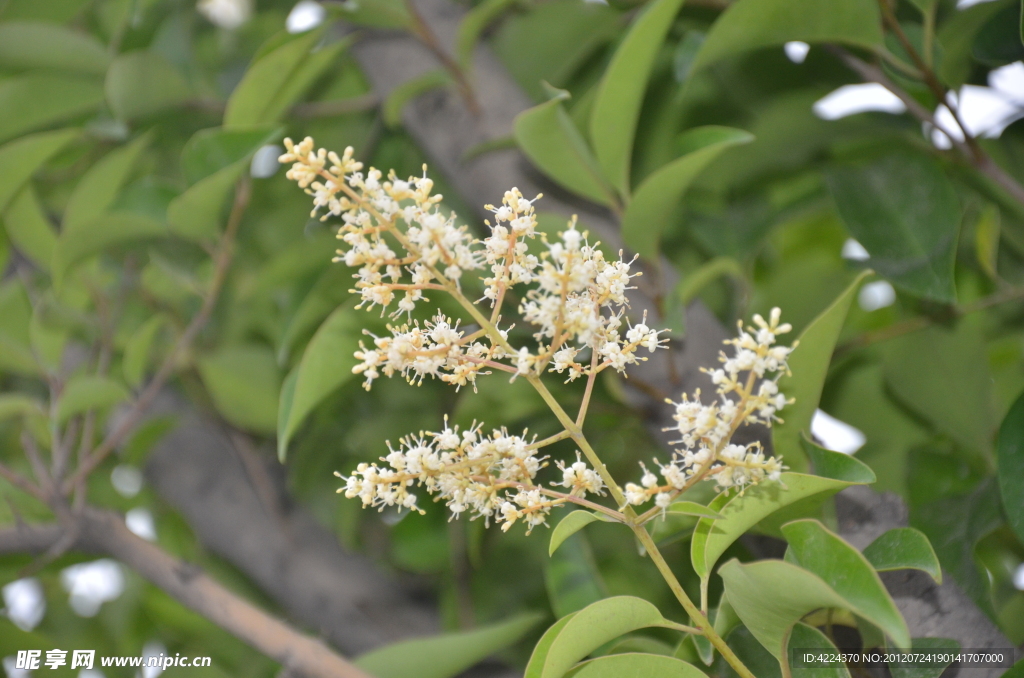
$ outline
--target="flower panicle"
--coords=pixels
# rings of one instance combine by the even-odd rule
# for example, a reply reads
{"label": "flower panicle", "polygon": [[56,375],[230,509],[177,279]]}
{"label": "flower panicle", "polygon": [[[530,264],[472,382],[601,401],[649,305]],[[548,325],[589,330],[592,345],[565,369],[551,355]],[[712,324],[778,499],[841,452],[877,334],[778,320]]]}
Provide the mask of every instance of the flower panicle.
{"label": "flower panicle", "polygon": [[521,435],[512,435],[504,428],[494,430],[488,435],[482,435],[482,425],[475,423],[465,430],[449,425],[446,417],[444,429],[438,432],[422,432],[401,438],[397,449],[388,444],[389,454],[381,458],[382,464],[360,463],[349,477],[336,473],[346,484],[337,490],[349,498],[359,498],[365,506],[383,508],[391,506],[423,513],[412,487],[421,487],[437,501],[444,501],[454,518],[468,511],[472,519],[482,517],[488,524],[493,520],[507,530],[520,519],[530,529],[544,523],[552,508],[568,501],[570,497],[581,498],[588,494],[603,495],[603,484],[599,476],[580,460],[568,467],[560,463],[556,464],[562,472],[562,482],[551,484],[568,489],[568,494],[552,491],[535,484],[537,473],[548,464],[548,458],[539,454],[535,438],[529,440],[527,430]]}

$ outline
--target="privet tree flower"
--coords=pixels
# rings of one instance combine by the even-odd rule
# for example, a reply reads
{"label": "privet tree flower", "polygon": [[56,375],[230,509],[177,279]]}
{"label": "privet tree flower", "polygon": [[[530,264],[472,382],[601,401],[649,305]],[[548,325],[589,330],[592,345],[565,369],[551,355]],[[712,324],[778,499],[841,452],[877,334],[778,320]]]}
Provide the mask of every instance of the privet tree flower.
{"label": "privet tree flower", "polygon": [[[447,505],[454,518],[464,513],[501,524],[503,530],[520,520],[530,529],[544,522],[553,507],[571,502],[599,511],[636,529],[665,511],[674,498],[703,479],[714,480],[720,488],[743,487],[766,480],[778,481],[784,467],[780,459],[766,456],[758,443],[739,446],[730,441],[740,426],[756,422],[770,426],[789,402],[778,390],[777,378],[787,373],[790,348],[776,344],[777,336],[791,331],[774,308],[768,321],[755,315],[753,327],[739,326],[739,336],[726,342],[734,348],[733,356],[721,355],[722,367],[708,371],[716,387],[717,401],[704,405],[698,392],[674,404],[679,447],[667,463],[656,462],[662,479],[642,465],[642,481],[619,488],[581,432],[596,375],[609,368],[621,373],[665,345],[660,330],[626,320],[633,260],[611,260],[577,228],[575,216],[553,242],[538,231],[534,203],[514,188],[505,193],[500,206],[485,206],[494,216],[487,236],[479,240],[439,209],[441,196],[432,193],[433,182],[425,175],[404,180],[355,161],[350,147],[341,156],[318,148],[309,137],[297,144],[286,138],[281,163],[292,163],[287,175],[314,198],[313,215],[340,217],[338,261],[357,269],[353,292],[360,295],[360,306],[393,308],[390,318],[405,316],[408,322],[387,327],[388,334],[360,343],[354,372],[363,376],[367,390],[377,378],[399,374],[415,385],[429,376],[461,388],[496,370],[531,381],[563,425],[563,432],[540,441],[499,428],[484,436],[482,423],[461,432],[457,426],[406,436],[377,464],[359,464],[339,491],[370,506],[422,510],[412,489],[419,487]],[[588,380],[583,403],[574,423],[538,379],[545,371]],[[562,479],[544,486],[536,477],[550,462],[539,450],[567,437],[576,440],[589,462],[555,463]],[[449,293],[471,317],[463,320],[440,313],[422,323],[411,319],[412,311],[434,291]],[[502,312],[509,290],[517,286],[518,315],[535,330],[528,345],[513,345]],[[484,285],[483,297],[473,302],[462,291],[463,275],[474,270]],[[609,490],[618,510],[592,501]],[[631,508],[654,500],[654,507],[639,516]]]}

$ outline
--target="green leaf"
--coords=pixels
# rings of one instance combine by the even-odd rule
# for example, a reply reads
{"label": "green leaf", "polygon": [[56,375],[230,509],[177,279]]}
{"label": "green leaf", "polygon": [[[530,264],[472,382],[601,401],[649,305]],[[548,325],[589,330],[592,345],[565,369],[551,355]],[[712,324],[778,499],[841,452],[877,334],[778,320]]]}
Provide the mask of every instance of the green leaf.
{"label": "green leaf", "polygon": [[706,506],[690,501],[679,501],[672,504],[666,509],[666,513],[671,514],[687,515],[701,517],[705,517],[711,519],[719,519],[724,517],[723,515]]}
{"label": "green leaf", "polygon": [[828,496],[854,484],[867,484],[874,481],[874,474],[864,465],[852,457],[819,449],[817,454],[821,461],[814,466],[818,476],[787,472],[782,474],[780,482],[767,482],[747,488],[742,495],[733,490],[724,492],[709,504],[708,508],[721,514],[721,519],[702,518],[695,529],[691,543],[691,560],[695,571],[703,578],[709,575],[718,559],[730,545],[750,528],[781,509],[802,500],[821,495]]}
{"label": "green leaf", "polygon": [[91,410],[101,410],[119,403],[127,399],[129,394],[126,388],[120,383],[109,377],[93,375],[75,376],[68,381],[60,395],[57,405],[57,419],[61,424],[67,421],[73,416]]}
{"label": "green leaf", "polygon": [[889,390],[904,406],[932,425],[935,430],[948,434],[965,450],[988,459],[996,423],[992,403],[992,381],[986,353],[985,329],[978,318],[966,317],[957,321],[954,327],[931,326],[917,332],[895,338],[883,346],[885,380]]}
{"label": "green leaf", "polygon": [[122,360],[122,373],[126,381],[131,387],[136,388],[140,386],[145,378],[148,367],[153,344],[159,331],[167,324],[167,319],[162,315],[158,315],[151,318],[137,330],[133,334],[126,343]]}
{"label": "green leaf", "polygon": [[1005,417],[999,431],[997,447],[997,474],[1002,502],[1010,527],[1022,542],[1024,542],[1024,470],[1024,393],[1014,403]]}
{"label": "green leaf", "polygon": [[587,656],[601,645],[622,635],[641,628],[664,625],[665,620],[655,606],[643,599],[626,596],[616,596],[599,601],[576,613],[564,623],[546,647],[546,652],[538,652],[554,628],[550,629],[540,641],[526,669],[525,678],[561,678],[574,664]]}
{"label": "green leaf", "polygon": [[886,632],[900,648],[910,648],[910,635],[906,623],[871,563],[859,552],[816,520],[798,520],[783,526],[782,531],[800,565],[820,578],[847,601],[852,611],[868,620]]}
{"label": "green leaf", "polygon": [[29,327],[29,332],[31,347],[37,361],[47,371],[54,372],[60,367],[68,337],[66,328],[54,323],[54,312],[56,304],[51,291],[46,291],[35,305]]}
{"label": "green leaf", "polygon": [[360,2],[340,5],[341,13],[345,20],[357,25],[388,29],[412,29],[415,25],[407,7],[402,0],[364,0]]}
{"label": "green leaf", "polygon": [[791,627],[809,612],[822,608],[847,608],[847,602],[818,576],[796,565],[779,560],[765,560],[744,564],[734,559],[724,564],[719,570],[725,585],[725,594],[736,613],[753,636],[776,658],[782,660],[784,656],[783,648]]}
{"label": "green leaf", "polygon": [[921,532],[912,528],[894,528],[882,534],[863,550],[863,555],[877,571],[887,571],[905,569],[917,569],[927,573],[940,585],[942,581],[942,573],[938,558],[927,537]]}
{"label": "green leaf", "polygon": [[40,166],[44,164],[72,140],[79,136],[80,132],[77,128],[36,134],[24,137],[0,147],[0,213],[4,212],[14,197]]}
{"label": "green leaf", "polygon": [[1024,678],[1024,658],[1014,664],[1010,669],[1001,676],[1001,678]]}
{"label": "green leaf", "polygon": [[313,51],[325,34],[326,26],[322,26],[257,57],[229,98],[225,112],[224,123],[225,128],[244,128],[278,122],[287,111],[332,64],[340,54],[350,43],[347,38]]}
{"label": "green leaf", "polygon": [[0,395],[0,421],[17,417],[39,415],[45,415],[45,411],[42,403],[31,397],[17,393],[5,393]]}
{"label": "green leaf", "polygon": [[592,110],[589,125],[590,137],[597,160],[606,178],[624,198],[630,195],[630,167],[637,122],[653,64],[668,31],[684,0],[653,0],[636,19],[612,58],[601,81]]}
{"label": "green leaf", "polygon": [[286,455],[288,443],[303,421],[320,402],[343,384],[353,378],[352,368],[359,363],[353,355],[362,336],[363,320],[360,313],[353,308],[354,301],[350,301],[335,310],[322,324],[308,345],[297,370],[297,376],[286,424],[278,432],[278,454],[282,462]]}
{"label": "green leaf", "polygon": [[975,224],[975,249],[977,261],[985,273],[994,280],[998,279],[997,269],[998,253],[1001,227],[999,208],[993,204],[987,204],[982,210]]}
{"label": "green leaf", "polygon": [[190,98],[191,92],[187,82],[177,68],[157,52],[140,50],[119,55],[111,65],[106,77],[104,89],[107,101],[112,111],[119,120],[136,120],[180,105]]}
{"label": "green leaf", "polygon": [[41,73],[31,73],[0,81],[0,109],[5,113],[0,119],[0,143],[28,132],[73,119],[96,110],[103,100],[102,87],[91,78]]}
{"label": "green leaf", "polygon": [[75,264],[110,247],[133,241],[163,237],[169,234],[166,227],[158,221],[134,212],[112,212],[102,215],[85,225],[73,230],[67,230],[60,235],[53,253],[52,268],[55,286],[59,289],[70,268]]}
{"label": "green leaf", "polygon": [[215,237],[219,232],[224,213],[236,182],[246,169],[245,164],[240,162],[229,166],[201,180],[172,200],[168,207],[167,218],[173,233],[189,240],[202,241]]}
{"label": "green leaf", "polygon": [[234,130],[218,127],[197,131],[186,143],[182,151],[181,166],[187,182],[192,185],[230,166],[248,161],[257,150],[280,139],[283,128],[273,125],[243,130]]}
{"label": "green leaf", "polygon": [[451,76],[444,69],[434,69],[406,81],[394,88],[385,101],[382,108],[382,117],[386,125],[393,128],[401,125],[401,117],[405,106],[422,94],[434,89],[448,85],[452,82]]}
{"label": "green leaf", "polygon": [[953,269],[962,210],[953,185],[934,159],[923,153],[904,150],[867,162],[835,166],[826,173],[826,180],[841,216],[852,236],[864,246],[871,256],[866,264],[895,284],[916,295],[946,303],[956,303]]}
{"label": "green leaf", "polygon": [[262,433],[273,433],[276,429],[277,411],[280,387],[280,378],[273,352],[264,346],[252,344],[229,346],[198,360],[198,366],[203,382],[210,394],[218,411],[231,423],[244,429]]}
{"label": "green leaf", "polygon": [[800,471],[806,470],[806,461],[802,452],[801,437],[809,434],[811,421],[818,406],[835,345],[846,319],[850,307],[862,282],[869,272],[862,272],[830,306],[826,309],[800,334],[798,345],[789,356],[790,376],[783,375],[778,381],[780,391],[796,401],[781,412],[785,422],[772,425],[772,441],[776,454],[784,456],[791,468]]}
{"label": "green leaf", "polygon": [[[788,642],[787,648],[791,654],[796,649],[834,654],[839,652],[834,644],[820,630],[801,622],[799,622],[793,626]],[[841,662],[836,665],[824,667],[801,667],[798,675],[804,678],[850,678],[850,674],[846,665]]]}
{"label": "green leaf", "polygon": [[472,67],[472,58],[474,49],[482,33],[505,12],[516,4],[517,0],[484,0],[466,13],[459,25],[456,43],[456,55],[459,63],[463,70],[470,71]]}
{"label": "green leaf", "polygon": [[719,126],[708,126],[691,130],[684,135],[686,144],[693,149],[681,157],[662,167],[646,178],[637,189],[628,205],[622,221],[622,234],[625,244],[637,253],[652,260],[657,257],[661,235],[669,225],[675,207],[691,184],[705,167],[729,147],[750,142],[754,137],[745,131]]}
{"label": "green leaf", "polygon": [[48,218],[44,213],[31,184],[26,184],[11,202],[9,207],[3,214],[3,222],[9,239],[21,253],[42,270],[48,272],[57,238],[56,234]]}
{"label": "green leaf", "polygon": [[540,678],[553,644],[568,624],[578,613],[574,612],[560,619],[547,629],[535,646],[525,671],[524,678]]}
{"label": "green leaf", "polygon": [[604,598],[607,594],[607,590],[596,565],[591,548],[584,534],[578,533],[567,538],[562,548],[550,556],[544,566],[544,577],[550,603],[555,616],[560,617],[579,610]]}
{"label": "green leaf", "polygon": [[[894,662],[889,664],[889,668],[892,678],[939,678],[950,664],[936,664],[924,666],[907,663]],[[947,638],[913,638],[912,643],[912,651],[921,652],[932,650],[938,650],[944,653],[956,653],[960,648],[960,644],[955,640]]]}
{"label": "green leaf", "polygon": [[515,643],[540,621],[541,616],[536,614],[523,614],[503,622],[467,631],[402,641],[374,650],[357,658],[354,664],[377,678],[451,678],[461,673],[492,654]]}
{"label": "green leaf", "polygon": [[584,662],[567,674],[567,678],[706,678],[704,673],[693,665],[676,658],[656,654],[638,653],[623,653],[601,657]]}
{"label": "green leaf", "polygon": [[148,145],[151,135],[142,135],[129,144],[113,150],[93,165],[77,184],[69,200],[63,216],[62,227],[63,233],[78,230],[87,226],[111,207],[122,188],[133,175],[133,170],[141,153]]}
{"label": "green leaf", "polygon": [[4,282],[0,282],[0,371],[35,375],[39,370],[30,348],[30,326],[32,315],[32,308],[22,283],[16,277]]}
{"label": "green leaf", "polygon": [[713,24],[690,72],[694,72],[724,58],[758,48],[780,45],[790,41],[842,43],[870,49],[881,46],[883,42],[880,13],[876,3],[870,0],[741,0],[732,4]]}
{"label": "green leaf", "polygon": [[524,154],[547,176],[568,190],[603,205],[614,204],[612,190],[603,180],[597,162],[582,136],[565,111],[561,102],[568,98],[568,92],[561,96],[520,113],[514,120],[514,136]]}
{"label": "green leaf", "polygon": [[983,2],[957,11],[943,21],[935,39],[942,50],[943,57],[936,70],[942,81],[953,89],[957,89],[967,81],[976,63],[973,53],[973,46],[976,38],[983,27],[1001,10],[1008,5],[1004,2]]}
{"label": "green leaf", "polygon": [[597,512],[576,509],[561,519],[552,531],[549,546],[549,557],[553,554],[565,540],[589,524],[595,521],[612,522],[610,518]]}
{"label": "green leaf", "polygon": [[0,24],[0,67],[17,71],[24,70],[47,69],[102,75],[110,63],[108,52],[101,43],[91,36],[82,32],[54,24],[34,21],[8,21]]}

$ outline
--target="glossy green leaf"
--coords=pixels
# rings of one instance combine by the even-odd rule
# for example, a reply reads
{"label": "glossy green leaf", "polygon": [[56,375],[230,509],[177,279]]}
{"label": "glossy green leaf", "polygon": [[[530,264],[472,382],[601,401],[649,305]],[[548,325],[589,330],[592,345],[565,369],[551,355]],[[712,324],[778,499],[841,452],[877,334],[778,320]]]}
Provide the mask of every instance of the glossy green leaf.
{"label": "glossy green leaf", "polygon": [[977,260],[983,271],[992,279],[998,279],[997,264],[1001,226],[999,208],[993,204],[988,204],[982,210],[975,224],[975,250]]}
{"label": "glossy green leaf", "polygon": [[568,97],[568,93],[518,114],[514,123],[514,135],[521,150],[543,173],[566,189],[600,204],[613,204],[612,189],[604,181],[592,152],[562,106],[562,101]]}
{"label": "glossy green leaf", "polygon": [[259,55],[230,96],[225,113],[224,126],[231,129],[244,128],[278,122],[287,111],[332,64],[349,43],[346,39],[314,50],[325,34],[325,26],[315,30],[286,42],[265,54]]}
{"label": "glossy green leaf", "polygon": [[204,384],[209,392],[218,411],[231,423],[244,429],[262,433],[273,433],[276,428],[280,381],[277,365],[272,351],[258,344],[228,346],[198,360],[199,371]]}
{"label": "glossy green leaf", "polygon": [[434,89],[448,85],[452,82],[451,76],[444,69],[434,69],[406,81],[394,88],[389,94],[382,107],[382,116],[385,124],[392,128],[400,125],[403,111],[406,105],[422,94]]}
{"label": "glossy green leaf", "polygon": [[45,415],[45,411],[42,403],[32,397],[17,393],[5,393],[0,395],[0,421],[17,417],[37,415]]}
{"label": "glossy green leaf", "polygon": [[25,70],[46,69],[102,75],[110,64],[110,57],[102,44],[86,33],[50,23],[34,21],[7,21],[0,24],[0,67],[11,70]]}
{"label": "glossy green leaf", "polygon": [[719,519],[724,517],[723,515],[706,506],[690,501],[677,501],[669,506],[666,510],[666,513],[670,514],[687,515],[701,517],[705,517],[711,519]]}
{"label": "glossy green leaf", "polygon": [[1014,403],[1005,417],[1000,428],[997,447],[998,481],[1003,506],[1009,524],[1020,540],[1024,541],[1024,393]]}
{"label": "glossy green leaf", "polygon": [[956,303],[953,269],[962,211],[955,189],[935,159],[923,153],[905,150],[870,161],[835,166],[826,173],[826,180],[841,216],[852,236],[864,246],[871,256],[866,264],[895,284],[914,294],[941,302]]}
{"label": "glossy green leaf", "polygon": [[899,648],[910,648],[910,635],[906,623],[871,563],[860,553],[841,538],[828,530],[817,520],[798,520],[783,526],[782,531],[801,567],[818,576],[849,603],[852,611],[869,620],[888,634]]}
{"label": "glossy green leaf", "polygon": [[753,636],[777,659],[782,659],[783,650],[790,628],[806,614],[816,609],[847,606],[847,602],[820,578],[803,568],[780,560],[765,560],[744,564],[734,559],[725,563],[719,570],[725,585],[725,594],[736,613]]}
{"label": "glossy green leaf", "polygon": [[503,622],[466,631],[401,641],[376,649],[357,658],[354,664],[377,678],[453,678],[492,654],[515,643],[541,620],[541,616],[536,614],[523,614]]}
{"label": "glossy green leaf", "polygon": [[705,674],[693,665],[676,658],[657,654],[637,653],[623,653],[610,655],[586,661],[566,674],[567,678],[705,678]]}
{"label": "glossy green leaf", "polygon": [[466,13],[459,25],[456,43],[456,56],[461,67],[468,71],[472,69],[472,58],[474,49],[479,40],[482,33],[505,12],[516,4],[516,0],[484,0]]}
{"label": "glossy green leaf", "polygon": [[819,449],[818,454],[822,461],[815,466],[816,476],[789,472],[781,474],[781,482],[766,482],[746,489],[742,496],[734,491],[725,491],[709,504],[708,508],[720,513],[723,517],[717,520],[702,518],[695,529],[691,543],[691,560],[695,571],[704,578],[709,575],[718,559],[732,543],[749,529],[770,515],[801,500],[820,495],[828,496],[853,484],[867,484],[874,481],[874,474],[865,466],[854,458],[834,452]]}
{"label": "glossy green leaf", "polygon": [[568,624],[578,613],[574,612],[560,619],[547,629],[535,646],[532,652],[524,674],[524,678],[540,678],[552,646],[554,642]]}
{"label": "glossy green leaf", "polygon": [[132,334],[125,346],[122,362],[122,373],[128,385],[136,389],[141,385],[146,375],[154,342],[159,332],[167,323],[167,319],[162,315],[158,315],[151,318]]}
{"label": "glossy green leaf", "polygon": [[894,338],[883,346],[884,372],[887,387],[902,405],[932,425],[934,429],[950,436],[965,450],[988,458],[997,421],[993,413],[992,383],[985,346],[985,329],[979,318],[966,317],[958,321],[953,327],[931,326],[914,333]]}
{"label": "glossy green leaf", "polygon": [[552,531],[549,546],[549,556],[555,552],[564,541],[587,525],[596,521],[611,522],[610,518],[597,512],[582,510],[574,510],[559,521]]}
{"label": "glossy green leaf", "polygon": [[73,119],[96,110],[103,101],[102,86],[91,78],[41,73],[30,73],[0,81],[0,110],[5,112],[0,118],[0,142],[40,129]]}
{"label": "glossy green leaf", "polygon": [[783,44],[790,41],[843,43],[859,47],[874,48],[882,45],[881,17],[877,4],[871,0],[741,0],[730,5],[712,26],[692,68],[694,72],[722,59],[750,50]]}
{"label": "glossy green leaf", "polygon": [[181,166],[187,182],[192,185],[230,166],[248,161],[257,150],[263,146],[279,140],[282,133],[282,128],[272,125],[242,130],[234,130],[218,127],[198,131],[188,140],[182,151]]}
{"label": "glossy green leaf", "polygon": [[29,334],[31,347],[36,360],[48,372],[55,373],[62,364],[69,333],[66,327],[57,322],[58,316],[55,312],[58,306],[52,292],[48,290],[36,300],[29,326]]}
{"label": "glossy green leaf", "polygon": [[4,282],[0,282],[0,371],[34,375],[39,371],[31,351],[29,331],[32,315],[32,308],[22,283],[15,277]]}
{"label": "glossy green leaf", "polygon": [[1024,678],[1024,659],[1017,662],[1000,677],[1002,678]]}
{"label": "glossy green leaf", "polygon": [[62,221],[62,235],[87,227],[110,208],[124,185],[133,177],[133,170],[141,154],[149,144],[150,135],[142,135],[131,143],[114,150],[92,165],[76,186],[69,199]]}
{"label": "glossy green leaf", "polygon": [[921,532],[912,528],[894,528],[882,534],[863,550],[863,555],[877,571],[887,571],[905,569],[918,569],[927,573],[940,585],[942,581],[941,566],[928,538]]}
{"label": "glossy green leaf", "polygon": [[943,21],[936,34],[936,41],[942,49],[943,58],[937,65],[936,71],[941,80],[952,88],[957,89],[967,81],[976,65],[973,53],[973,46],[978,33],[993,17],[997,12],[1006,7],[1006,2],[984,2],[960,9]]}
{"label": "glossy green leaf", "polygon": [[166,215],[173,233],[189,240],[202,241],[215,237],[220,231],[226,209],[232,195],[235,183],[247,168],[244,163],[239,162],[224,168],[201,180],[171,201]]}
{"label": "glossy green leaf", "polygon": [[[554,635],[555,626],[551,628],[540,641],[526,669],[525,678],[560,678],[577,662],[581,660],[605,643],[624,634],[643,628],[662,625],[665,620],[655,606],[643,599],[626,596],[616,596],[599,601],[560,621],[556,626],[562,625]],[[549,634],[553,634],[550,643],[546,643]]]}
{"label": "glossy green leaf", "polygon": [[49,271],[54,248],[58,239],[53,227],[43,211],[32,185],[27,183],[11,202],[2,219],[9,239],[20,252],[43,271]]}
{"label": "glossy green leaf", "polygon": [[364,324],[360,312],[352,308],[355,303],[347,303],[337,309],[325,320],[308,345],[299,365],[288,418],[283,428],[278,431],[278,456],[283,460],[286,454],[289,441],[310,412],[325,398],[354,376],[352,370],[358,363],[353,354],[358,350]]}
{"label": "glossy green leaf", "polygon": [[796,401],[791,405],[787,405],[782,412],[783,422],[772,426],[772,441],[776,453],[783,456],[790,467],[798,471],[806,470],[806,461],[802,452],[801,437],[809,434],[811,421],[817,409],[834,349],[852,303],[862,282],[869,272],[862,272],[831,305],[820,314],[799,336],[799,344],[789,356],[790,375],[783,375],[778,382],[780,391]]}
{"label": "glossy green leaf", "polygon": [[607,180],[625,197],[630,195],[630,167],[637,122],[655,58],[684,0],[653,0],[636,19],[616,51],[606,70],[598,90],[589,121],[589,131],[596,158]]}
{"label": "glossy green leaf", "polygon": [[178,106],[187,101],[191,94],[188,84],[175,66],[157,52],[140,50],[119,55],[111,65],[106,77],[104,87],[107,101],[113,113],[119,120],[136,120]]}
{"label": "glossy green leaf", "polygon": [[754,137],[745,131],[719,126],[710,126],[693,129],[686,133],[686,144],[693,149],[681,157],[660,168],[644,180],[637,189],[628,205],[623,217],[622,234],[625,244],[640,255],[652,259],[657,257],[661,235],[669,225],[673,210],[692,183],[704,168],[724,151],[733,146],[750,142]]}
{"label": "glossy green leaf", "polygon": [[[924,666],[898,662],[893,662],[888,664],[892,678],[940,678],[949,664],[936,664]],[[960,644],[955,640],[947,638],[913,638],[912,643],[912,651],[921,652],[938,650],[943,653],[956,653],[960,648]]]}
{"label": "glossy green leaf", "polygon": [[[838,653],[836,646],[820,630],[801,622],[799,622],[793,626],[788,641],[787,650],[791,653],[796,650],[808,650],[828,654]],[[840,663],[833,666],[800,667],[798,675],[804,678],[850,678],[849,670],[845,664]]]}
{"label": "glossy green leaf", "polygon": [[57,418],[59,422],[65,422],[73,416],[91,410],[101,410],[119,403],[127,399],[129,394],[126,388],[120,383],[109,377],[93,375],[76,376],[69,380],[60,395],[57,405]]}
{"label": "glossy green leaf", "polygon": [[69,269],[75,264],[110,247],[134,241],[163,237],[168,234],[166,226],[148,217],[132,212],[112,212],[101,215],[85,225],[61,234],[54,249],[51,267],[56,287],[60,288]]}
{"label": "glossy green leaf", "polygon": [[551,554],[544,564],[544,580],[552,610],[557,618],[584,608],[607,596],[607,590],[596,564],[589,542],[584,534],[577,533],[564,540],[562,548]]}
{"label": "glossy green leaf", "polygon": [[69,129],[36,134],[24,137],[0,147],[0,215],[6,210],[10,202],[23,186],[38,169],[72,140],[79,136],[79,130]]}

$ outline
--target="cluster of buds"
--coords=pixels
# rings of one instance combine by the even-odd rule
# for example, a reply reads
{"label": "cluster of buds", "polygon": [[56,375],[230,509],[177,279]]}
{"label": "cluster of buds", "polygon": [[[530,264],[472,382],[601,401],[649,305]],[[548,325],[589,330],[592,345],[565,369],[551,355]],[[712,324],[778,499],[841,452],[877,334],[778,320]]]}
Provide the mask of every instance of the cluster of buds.
{"label": "cluster of buds", "polygon": [[[427,290],[441,290],[461,296],[461,278],[465,271],[485,269],[483,303],[490,308],[490,325],[496,328],[508,290],[517,285],[529,286],[520,294],[519,315],[536,327],[535,346],[511,347],[506,332],[482,332],[490,346],[477,342],[464,347],[459,340],[428,348],[420,346],[421,330],[404,327],[391,330],[395,337],[376,340],[374,350],[360,349],[358,372],[365,374],[368,386],[379,373],[440,377],[458,386],[471,383],[485,364],[518,376],[553,371],[566,375],[569,381],[610,368],[619,372],[644,359],[641,351],[653,352],[665,342],[643,322],[630,326],[623,320],[631,278],[639,274],[630,272],[631,260],[608,261],[597,243],[591,245],[572,219],[554,243],[538,232],[534,204],[514,188],[506,192],[500,206],[485,206],[495,217],[488,237],[476,239],[455,222],[455,215],[440,213],[440,195],[432,194],[433,182],[425,176],[399,180],[392,171],[385,181],[381,172],[373,168],[365,172],[348,147],[342,156],[315,147],[309,137],[297,144],[286,138],[281,162],[293,164],[286,175],[314,198],[313,214],[341,217],[338,238],[346,244],[335,259],[358,269],[354,291],[368,307],[397,305],[391,316],[410,315]],[[394,350],[394,346],[411,347],[404,355]],[[483,313],[473,316],[482,325]]]}
{"label": "cluster of buds", "polygon": [[743,487],[766,480],[778,480],[784,468],[780,457],[767,457],[758,442],[745,446],[730,443],[732,436],[743,425],[759,423],[769,426],[782,420],[776,414],[790,402],[778,389],[778,378],[789,373],[788,356],[795,347],[776,345],[777,336],[792,331],[788,323],[780,324],[780,309],[774,308],[768,321],[759,315],[753,316],[755,327],[744,328],[741,321],[738,336],[725,342],[735,348],[733,357],[721,354],[722,369],[706,370],[715,385],[719,401],[706,405],[701,403],[699,389],[692,400],[685,395],[680,403],[674,403],[676,425],[668,430],[679,432],[681,438],[675,443],[681,445],[669,463],[659,466],[664,483],[659,483],[657,476],[645,468],[640,484],[629,483],[624,487],[627,503],[640,506],[654,498],[656,507],[666,508],[679,493],[700,479],[714,479],[720,488]]}
{"label": "cluster of buds", "polygon": [[349,477],[338,474],[346,483],[339,491],[349,498],[359,497],[364,506],[391,506],[423,512],[417,504],[417,496],[409,491],[414,485],[422,487],[437,500],[444,500],[455,518],[468,510],[473,518],[482,517],[489,523],[492,519],[506,530],[519,519],[530,529],[544,523],[552,508],[588,494],[603,494],[603,483],[598,475],[579,460],[568,467],[557,464],[562,473],[562,482],[551,484],[564,488],[566,492],[558,492],[533,484],[538,471],[547,465],[547,457],[538,456],[538,451],[545,443],[527,439],[527,431],[520,435],[511,435],[503,428],[492,432],[490,436],[481,435],[481,426],[475,424],[461,433],[458,426],[450,427],[447,423],[441,432],[422,433],[402,438],[397,450],[388,443],[389,454],[381,459],[387,466],[361,463]]}

